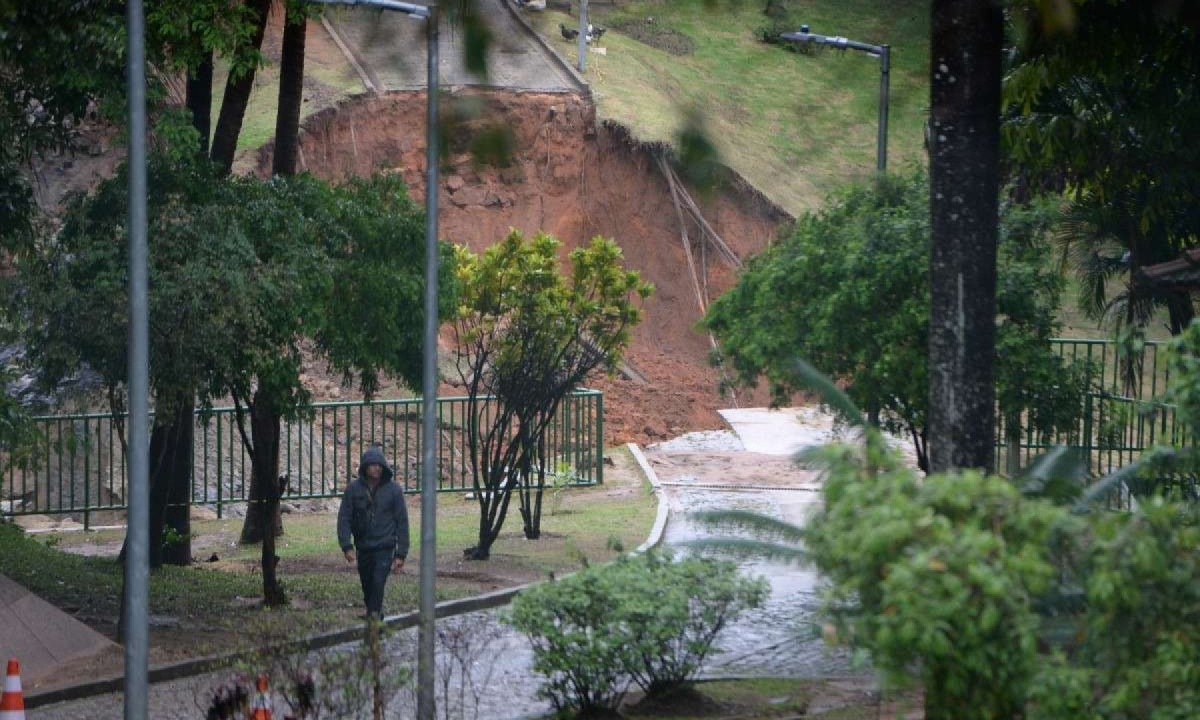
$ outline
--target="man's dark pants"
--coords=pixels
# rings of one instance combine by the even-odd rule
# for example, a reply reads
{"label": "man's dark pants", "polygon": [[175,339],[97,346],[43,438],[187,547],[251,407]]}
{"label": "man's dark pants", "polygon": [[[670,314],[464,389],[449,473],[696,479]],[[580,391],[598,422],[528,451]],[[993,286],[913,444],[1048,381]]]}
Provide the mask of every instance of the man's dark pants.
{"label": "man's dark pants", "polygon": [[386,582],[391,571],[394,552],[390,547],[386,549],[357,551],[357,565],[367,612],[377,617],[381,617]]}

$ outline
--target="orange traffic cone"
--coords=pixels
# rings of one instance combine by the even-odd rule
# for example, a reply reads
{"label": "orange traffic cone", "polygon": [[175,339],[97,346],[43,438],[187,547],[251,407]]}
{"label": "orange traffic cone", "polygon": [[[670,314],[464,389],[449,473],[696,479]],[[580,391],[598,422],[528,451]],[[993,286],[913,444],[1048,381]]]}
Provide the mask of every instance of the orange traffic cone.
{"label": "orange traffic cone", "polygon": [[13,658],[8,661],[3,693],[0,697],[0,720],[25,720],[24,706],[19,669],[19,663],[17,659]]}
{"label": "orange traffic cone", "polygon": [[[272,720],[273,716],[271,704],[269,696],[269,687],[267,675],[265,673],[259,675],[257,681],[257,691],[248,716],[248,720]],[[0,720],[7,720],[4,718],[0,718]]]}

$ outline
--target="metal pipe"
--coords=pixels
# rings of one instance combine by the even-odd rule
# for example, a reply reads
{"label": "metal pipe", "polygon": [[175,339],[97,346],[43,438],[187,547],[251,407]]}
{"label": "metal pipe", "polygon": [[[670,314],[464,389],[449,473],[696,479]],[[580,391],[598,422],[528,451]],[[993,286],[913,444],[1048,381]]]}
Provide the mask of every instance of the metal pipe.
{"label": "metal pipe", "polygon": [[886,172],[889,92],[890,58],[890,46],[886,44],[880,47],[881,78],[880,82],[879,113],[877,148],[877,170],[881,173]]}
{"label": "metal pipe", "polygon": [[391,0],[306,0],[312,3],[332,5],[346,5],[350,6],[361,5],[403,12],[411,16],[429,19],[433,6],[419,5]]}
{"label": "metal pipe", "polygon": [[588,35],[588,4],[587,0],[580,0],[580,10],[579,31],[577,37],[577,66],[578,70],[581,74],[585,72]]}
{"label": "metal pipe", "polygon": [[431,5],[426,22],[427,64],[426,243],[423,358],[422,459],[420,572],[419,585],[418,688],[417,720],[436,720],[435,690],[435,604],[437,461],[435,451],[437,446],[436,425],[438,374],[437,364],[439,251],[438,244],[438,70],[439,14],[437,5]]}
{"label": "metal pipe", "polygon": [[129,299],[128,369],[129,455],[127,459],[129,501],[123,623],[125,647],[124,716],[126,720],[145,720],[147,716],[148,660],[148,539],[149,532],[148,453],[148,347],[146,163],[146,137],[144,17],[142,0],[131,0],[127,5],[127,77],[129,112],[129,144],[128,149],[129,185],[128,227]]}

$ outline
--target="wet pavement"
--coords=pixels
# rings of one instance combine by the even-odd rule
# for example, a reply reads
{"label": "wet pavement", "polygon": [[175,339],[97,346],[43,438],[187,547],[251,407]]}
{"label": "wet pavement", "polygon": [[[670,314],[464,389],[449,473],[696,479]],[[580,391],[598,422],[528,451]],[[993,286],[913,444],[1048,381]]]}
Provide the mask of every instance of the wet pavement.
{"label": "wet pavement", "polygon": [[[690,520],[688,514],[700,510],[741,508],[795,523],[802,523],[819,501],[819,478],[789,459],[797,443],[764,442],[756,433],[777,434],[768,417],[755,416],[747,426],[731,423],[738,432],[695,433],[644,450],[671,511],[662,542],[677,547],[705,537],[705,531]],[[821,639],[817,619],[820,580],[809,567],[742,560],[743,572],[768,578],[772,591],[763,607],[747,612],[717,638],[721,651],[711,656],[702,673],[704,677],[782,676],[811,678],[870,676],[870,670],[853,664],[847,651],[827,647]],[[541,716],[553,710],[549,703],[536,697],[541,678],[532,670],[532,651],[527,640],[498,620],[504,609],[469,614],[438,621],[448,642],[440,644],[438,659],[440,677],[450,677],[449,684],[438,688],[439,714],[466,719],[503,720]],[[201,706],[213,688],[231,675],[226,671],[150,686],[150,717],[203,717]],[[29,719],[73,720],[123,718],[121,694],[112,694],[28,711]],[[403,631],[385,642],[386,653],[393,663],[406,664],[415,657],[415,630]],[[389,719],[415,716],[415,696],[410,687],[397,692],[386,710]],[[276,700],[276,717],[284,717],[282,701]],[[741,448],[748,446],[769,452],[750,452]],[[792,420],[774,413],[783,424]]]}

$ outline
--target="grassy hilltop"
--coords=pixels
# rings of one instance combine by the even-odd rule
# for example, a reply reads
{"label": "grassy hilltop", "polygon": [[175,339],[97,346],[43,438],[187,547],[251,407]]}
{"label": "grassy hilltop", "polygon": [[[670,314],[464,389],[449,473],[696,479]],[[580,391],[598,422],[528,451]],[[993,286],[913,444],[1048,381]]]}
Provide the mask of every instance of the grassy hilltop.
{"label": "grassy hilltop", "polygon": [[[923,128],[928,106],[929,5],[926,0],[782,0],[776,20],[765,14],[766,1],[736,2],[729,0],[638,0],[631,3],[590,5],[591,21],[608,29],[587,55],[585,77],[592,87],[600,117],[624,123],[641,142],[673,141],[688,111],[698,110],[724,162],[792,214],[816,208],[829,192],[848,182],[868,177],[875,169],[880,61],[861,52],[821,48],[804,55],[759,41],[762,28],[799,30],[801,24],[809,24],[812,32],[892,46],[888,165],[892,167],[923,160]],[[577,3],[568,14],[551,6],[546,12],[525,15],[565,59],[575,64],[577,45],[562,38],[558,25],[578,26]]]}

